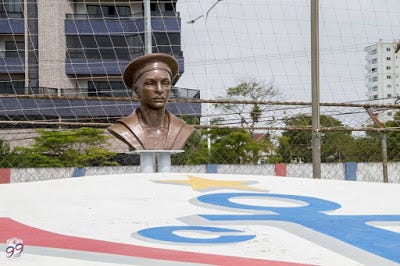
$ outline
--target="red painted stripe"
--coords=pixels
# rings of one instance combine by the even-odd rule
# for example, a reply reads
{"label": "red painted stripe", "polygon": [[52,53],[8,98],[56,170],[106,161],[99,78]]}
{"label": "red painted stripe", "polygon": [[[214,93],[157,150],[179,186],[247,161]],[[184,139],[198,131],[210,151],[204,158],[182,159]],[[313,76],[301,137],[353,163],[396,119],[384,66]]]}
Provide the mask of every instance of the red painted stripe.
{"label": "red painted stripe", "polygon": [[0,218],[0,242],[5,243],[8,238],[17,237],[23,240],[25,245],[83,251],[92,252],[98,252],[108,254],[129,256],[170,261],[199,263],[226,266],[237,265],[252,265],[256,266],[261,265],[287,266],[304,265],[295,263],[265,260],[228,256],[198,253],[147,247],[135,245],[98,240],[69,236],[46,231],[25,225],[8,218]]}
{"label": "red painted stripe", "polygon": [[11,172],[9,168],[0,168],[0,184],[3,184],[10,183],[10,180]]}
{"label": "red painted stripe", "polygon": [[276,176],[286,176],[286,164],[284,163],[275,163],[275,172]]}

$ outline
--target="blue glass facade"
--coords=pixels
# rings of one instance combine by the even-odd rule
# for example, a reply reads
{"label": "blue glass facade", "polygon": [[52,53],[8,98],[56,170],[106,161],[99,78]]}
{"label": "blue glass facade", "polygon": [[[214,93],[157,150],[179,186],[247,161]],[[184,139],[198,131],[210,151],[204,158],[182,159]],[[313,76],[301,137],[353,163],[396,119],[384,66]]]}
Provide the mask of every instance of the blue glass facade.
{"label": "blue glass facade", "polygon": [[[119,101],[96,99],[85,100],[77,99],[52,99],[5,97],[0,97],[0,118],[15,117],[37,117],[37,119],[48,119],[61,117],[67,119],[69,118],[74,119],[78,118],[90,120],[95,117],[100,118],[104,118],[104,120],[111,122],[116,118],[126,116],[132,113],[139,105],[139,101]],[[176,115],[186,115],[199,117],[201,113],[201,104],[197,103],[167,103],[167,109]]]}
{"label": "blue glass facade", "polygon": [[[125,61],[119,60],[99,60],[75,59],[71,58],[66,60],[65,67],[66,74],[71,75],[120,75],[129,62],[130,61],[124,60]],[[183,67],[184,65],[183,58],[178,58],[179,69],[179,73],[183,73]]]}
{"label": "blue glass facade", "polygon": [[[0,74],[22,74],[25,72],[24,65],[24,58],[14,57],[9,57],[5,54],[0,57]],[[0,18],[0,35],[24,35],[24,18]]]}
{"label": "blue glass facade", "polygon": [[[120,77],[129,61],[144,54],[144,19],[142,13],[133,14],[130,5],[105,4],[89,1],[74,11],[87,13],[67,14],[63,17],[51,18],[59,24],[64,22],[64,33],[57,27],[50,29],[51,33],[47,39],[42,36],[39,44],[39,14],[37,0],[25,0],[28,7],[22,14],[23,1],[16,0],[17,6],[21,8],[12,13],[0,11],[0,38],[4,46],[0,52],[0,93],[21,95],[25,94],[70,95],[79,95],[99,98],[98,100],[54,99],[38,98],[0,97],[0,120],[12,117],[43,119],[54,117],[91,118],[111,120],[130,114],[137,102],[125,102],[99,99],[103,97],[132,97],[132,91],[124,85]],[[178,61],[180,74],[184,73],[184,60],[181,44],[181,19],[175,9],[176,1],[162,1],[152,4],[152,25],[153,51],[173,55]],[[170,103],[167,108],[176,115],[183,115],[201,116],[201,103]],[[46,40],[52,40],[56,38],[66,44],[50,49],[67,49],[54,51],[58,59],[41,62],[39,45],[49,44]],[[39,80],[39,70],[50,76],[65,75],[61,78],[74,80],[72,87],[62,87],[47,80]],[[170,98],[199,98],[199,91],[184,88],[173,88]],[[59,59],[65,52],[65,70],[59,67]],[[42,17],[41,26],[46,25],[47,19]],[[161,2],[164,10],[158,9]],[[46,51],[49,45],[40,48]],[[104,10],[110,13],[106,17]],[[61,40],[64,34],[66,40]],[[30,40],[26,45],[25,39]]]}
{"label": "blue glass facade", "polygon": [[[125,18],[111,19],[106,19],[90,18],[84,19],[80,18],[76,18],[72,15],[67,17],[65,21],[65,34],[68,35],[126,35],[140,33],[144,33],[144,19],[140,18],[124,19]],[[181,21],[180,18],[172,17],[156,17],[152,19],[152,27],[153,31],[162,32],[180,32],[180,25]]]}
{"label": "blue glass facade", "polygon": [[24,62],[23,58],[13,57],[0,57],[0,73],[3,74],[24,74],[25,72],[24,66]]}
{"label": "blue glass facade", "polygon": [[0,34],[14,34],[23,35],[24,33],[24,19],[22,18],[0,18]]}
{"label": "blue glass facade", "polygon": [[[82,55],[77,58],[67,58],[73,53],[67,50],[67,56],[65,64],[66,74],[71,75],[121,75],[124,68],[131,59],[144,54],[143,48],[144,18],[121,18],[115,19],[79,18],[79,16],[67,15],[65,22],[65,32],[66,36],[81,38],[81,36],[110,36],[110,38],[117,36],[121,36],[127,39],[133,36],[139,36],[140,41],[141,51],[127,52],[127,60],[105,59],[101,56],[102,51],[100,46],[100,59],[92,59],[82,51],[86,48],[81,47]],[[154,17],[152,20],[152,28],[153,32],[169,34],[173,33],[178,34],[180,40],[180,26],[181,20],[177,17]],[[164,45],[166,52],[177,58],[179,65],[179,71],[182,75],[184,71],[184,59],[180,44],[178,45]],[[155,47],[153,52],[164,52]],[[129,44],[125,44],[127,49],[130,50]],[[75,47],[74,54],[78,50]]]}

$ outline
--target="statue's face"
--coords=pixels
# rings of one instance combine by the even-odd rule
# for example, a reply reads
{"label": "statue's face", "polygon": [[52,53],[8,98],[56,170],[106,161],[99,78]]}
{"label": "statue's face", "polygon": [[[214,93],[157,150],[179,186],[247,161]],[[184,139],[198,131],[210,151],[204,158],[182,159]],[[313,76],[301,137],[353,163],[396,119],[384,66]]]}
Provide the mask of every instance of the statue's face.
{"label": "statue's face", "polygon": [[137,95],[138,98],[140,98],[141,104],[151,109],[157,110],[165,107],[169,97],[171,86],[171,78],[168,72],[164,70],[154,70],[146,72],[138,79],[133,87],[133,89]]}

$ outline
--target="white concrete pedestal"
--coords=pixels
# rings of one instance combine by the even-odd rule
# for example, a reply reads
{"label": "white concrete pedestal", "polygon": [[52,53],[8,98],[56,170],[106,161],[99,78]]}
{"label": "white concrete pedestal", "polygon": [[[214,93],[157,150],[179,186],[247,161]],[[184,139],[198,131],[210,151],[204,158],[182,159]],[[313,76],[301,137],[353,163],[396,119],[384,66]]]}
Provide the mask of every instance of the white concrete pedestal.
{"label": "white concrete pedestal", "polygon": [[166,173],[171,171],[171,154],[180,153],[185,151],[183,150],[135,150],[134,153],[140,153],[140,168],[142,173],[149,173],[162,172]]}

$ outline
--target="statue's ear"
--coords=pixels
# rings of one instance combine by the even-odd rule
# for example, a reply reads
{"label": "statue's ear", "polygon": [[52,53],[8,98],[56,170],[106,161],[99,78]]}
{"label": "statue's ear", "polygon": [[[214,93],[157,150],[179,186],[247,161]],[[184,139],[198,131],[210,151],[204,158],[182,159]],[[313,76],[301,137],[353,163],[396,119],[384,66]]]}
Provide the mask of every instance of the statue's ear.
{"label": "statue's ear", "polygon": [[136,96],[136,97],[140,97],[139,92],[138,94],[138,89],[135,83],[134,85],[133,83],[132,87],[131,87]]}

